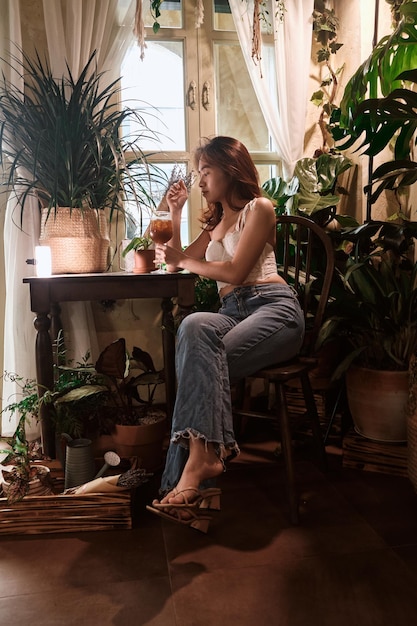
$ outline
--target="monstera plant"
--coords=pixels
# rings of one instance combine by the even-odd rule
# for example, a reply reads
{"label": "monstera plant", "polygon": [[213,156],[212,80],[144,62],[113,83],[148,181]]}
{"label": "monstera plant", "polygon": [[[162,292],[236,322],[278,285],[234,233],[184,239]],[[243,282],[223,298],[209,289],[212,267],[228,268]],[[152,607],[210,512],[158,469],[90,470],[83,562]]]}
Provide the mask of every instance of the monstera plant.
{"label": "monstera plant", "polygon": [[332,134],[341,150],[356,146],[372,158],[388,146],[392,145],[394,159],[382,164],[373,173],[366,191],[370,193],[370,204],[374,203],[384,189],[394,190],[411,185],[417,180],[417,164],[411,159],[412,147],[416,141],[415,133],[417,126],[417,96],[413,88],[417,83],[417,1],[405,0],[396,8],[400,17],[398,24],[392,34],[381,39],[368,58],[358,69],[347,84],[339,109],[332,114]]}
{"label": "monstera plant", "polygon": [[263,183],[262,188],[265,193],[273,202],[278,214],[285,212],[299,213],[319,222],[324,226],[334,218],[343,220],[342,216],[336,215],[336,208],[340,198],[340,194],[345,192],[338,184],[338,176],[351,167],[352,163],[350,159],[340,154],[334,154],[329,152],[313,158],[305,157],[296,162],[293,178],[287,183],[278,177],[267,180]]}

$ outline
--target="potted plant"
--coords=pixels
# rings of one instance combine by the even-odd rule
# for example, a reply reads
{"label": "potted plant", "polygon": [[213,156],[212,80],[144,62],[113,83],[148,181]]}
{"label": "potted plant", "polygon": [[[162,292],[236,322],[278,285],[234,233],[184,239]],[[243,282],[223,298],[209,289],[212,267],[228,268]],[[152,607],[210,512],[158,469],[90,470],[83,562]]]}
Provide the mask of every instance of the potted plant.
{"label": "potted plant", "polygon": [[[150,354],[134,346],[131,356],[127,353],[125,339],[121,338],[107,346],[101,353],[95,365],[88,363],[89,355],[79,364],[74,367],[68,366],[59,366],[57,379],[52,390],[47,390],[38,397],[36,380],[22,382],[22,399],[9,405],[5,410],[19,413],[27,418],[31,416],[38,418],[40,405],[44,403],[50,407],[50,414],[58,439],[63,432],[75,438],[89,438],[94,440],[101,435],[107,435],[108,450],[112,448],[121,456],[126,457],[138,456],[144,469],[153,470],[161,464],[163,448],[162,443],[166,435],[167,423],[166,411],[153,403],[157,387],[165,382],[163,370],[157,372]],[[135,369],[140,370],[140,374],[132,373]],[[12,375],[16,380],[21,381],[19,377]],[[144,394],[139,388],[147,390]]]}
{"label": "potted plant", "polygon": [[26,421],[31,418],[37,418],[38,412],[38,399],[35,381],[27,381],[23,383],[21,379],[17,379],[22,385],[22,398],[12,403],[5,409],[13,414],[17,413],[20,417],[15,431],[11,437],[0,437],[2,443],[0,461],[0,485],[5,496],[10,504],[20,501],[25,495],[47,495],[52,493],[48,467],[41,463],[44,458],[38,441],[28,442],[26,435]]}
{"label": "potted plant", "polygon": [[[333,312],[323,327],[319,340],[322,344],[330,338],[346,338],[347,353],[335,375],[346,373],[347,397],[356,429],[370,438],[393,441],[406,440],[405,407],[408,395],[408,371],[411,358],[417,347],[416,319],[417,315],[416,266],[414,262],[414,242],[417,232],[415,223],[409,221],[400,204],[400,210],[386,222],[374,222],[369,218],[365,224],[331,235],[350,242],[351,250],[346,267],[341,273],[341,289],[334,292],[334,301],[329,310]],[[368,58],[355,73],[346,86],[340,108],[332,117],[332,132],[335,139],[342,140],[341,150],[352,146],[359,140],[360,148],[372,157],[394,142],[394,160],[386,162],[374,171],[366,188],[370,207],[385,188],[397,192],[416,181],[416,164],[411,161],[410,154],[417,120],[415,92],[407,88],[406,81],[416,82],[417,3],[405,0],[398,8],[401,18],[392,34],[381,39]],[[386,391],[397,403],[390,409]],[[359,417],[357,411],[363,407],[365,411]],[[381,428],[376,422],[380,418]]]}
{"label": "potted plant", "polygon": [[[125,338],[120,338],[105,348],[101,353],[95,365],[86,365],[74,368],[61,368],[65,383],[55,383],[53,391],[46,391],[41,400],[52,405],[53,409],[52,417],[58,429],[68,433],[72,422],[72,435],[77,436],[111,435],[115,451],[122,457],[139,457],[144,468],[151,470],[160,465],[162,458],[162,442],[166,434],[167,422],[165,410],[154,405],[154,398],[157,387],[165,382],[163,371],[157,371],[149,354],[137,347],[133,348],[131,356],[127,353]],[[84,425],[84,430],[73,431],[76,424]],[[141,393],[139,388],[146,389],[146,394]],[[131,373],[136,369],[140,370],[139,374]],[[72,376],[72,386],[68,376]]]}
{"label": "potted plant", "polygon": [[352,240],[352,252],[347,258],[345,270],[339,271],[340,280],[333,283],[332,301],[328,308],[328,316],[319,334],[318,348],[331,341],[343,342],[342,358],[334,374],[334,379],[346,374],[347,399],[356,430],[368,438],[389,441],[404,441],[406,437],[405,407],[408,395],[408,372],[410,360],[417,349],[417,264],[410,261],[408,254],[410,240],[417,235],[416,224],[402,226],[403,238],[396,237],[401,229],[400,225],[392,225],[391,232],[387,223],[370,223],[344,235]]}
{"label": "potted plant", "polygon": [[[109,246],[108,223],[116,212],[123,212],[124,200],[133,198],[138,208],[144,203],[152,205],[151,181],[165,180],[160,171],[149,164],[146,155],[140,148],[141,137],[155,135],[149,128],[140,109],[118,109],[119,83],[115,81],[105,86],[103,74],[97,71],[94,51],[76,80],[68,69],[68,77],[54,78],[47,62],[42,62],[36,52],[34,61],[24,53],[21,64],[16,58],[10,63],[18,74],[24,76],[24,87],[17,88],[3,78],[0,88],[0,136],[1,158],[8,163],[8,186],[15,190],[20,205],[20,224],[29,197],[35,196],[42,209],[40,243],[52,247],[52,273],[104,271],[107,267],[107,254]],[[123,137],[122,131],[130,126],[136,130],[134,136]]]}
{"label": "potted plant", "polygon": [[[163,369],[157,372],[150,354],[134,346],[131,357],[127,354],[125,339],[121,338],[106,347],[100,355],[95,365],[96,372],[102,376],[102,384],[107,390],[105,412],[117,453],[122,457],[136,456],[140,459],[142,467],[148,470],[153,470],[159,467],[162,461],[162,444],[166,434],[167,426],[166,412],[162,409],[154,406],[154,396],[158,385],[165,382]],[[141,373],[137,375],[131,375],[131,370],[135,367],[140,369]],[[139,391],[139,387],[146,388],[146,394],[143,398]]]}
{"label": "potted plant", "polygon": [[135,236],[127,245],[122,252],[122,256],[125,257],[129,252],[134,251],[134,264],[133,273],[147,273],[155,270],[154,260],[155,258],[155,254],[153,246],[153,242],[151,238],[145,235]]}
{"label": "potted plant", "polygon": [[[144,225],[144,210],[139,213],[139,218],[136,222],[136,233],[124,249],[122,253],[122,257],[126,257],[126,255],[133,251],[134,255],[134,273],[147,273],[155,270],[155,266],[154,261],[155,257],[154,250],[154,243],[149,234],[149,224]],[[154,208],[159,211],[169,211],[166,199],[166,194],[169,188],[176,182],[183,181],[189,193],[195,178],[193,171],[186,173],[181,165],[175,164],[170,175],[168,182],[155,193],[153,206],[142,207],[142,209],[146,208],[150,222]]]}

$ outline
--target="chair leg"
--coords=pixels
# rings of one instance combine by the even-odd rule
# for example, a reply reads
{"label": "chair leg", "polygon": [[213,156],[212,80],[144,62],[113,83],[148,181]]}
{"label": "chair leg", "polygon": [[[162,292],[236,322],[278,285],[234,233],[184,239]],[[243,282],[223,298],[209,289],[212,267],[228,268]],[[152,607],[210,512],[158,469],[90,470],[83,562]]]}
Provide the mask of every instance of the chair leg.
{"label": "chair leg", "polygon": [[319,459],[323,471],[327,471],[327,457],[318,414],[313,392],[308,374],[306,373],[301,376],[301,381],[303,393],[306,405],[307,412],[310,417],[313,437],[318,451]]}
{"label": "chair leg", "polygon": [[327,443],[334,421],[341,398],[343,390],[343,382],[342,382],[339,387],[334,405],[329,420],[323,442],[326,447]]}
{"label": "chair leg", "polygon": [[298,496],[296,488],[293,454],[293,448],[289,417],[285,392],[283,385],[277,382],[275,386],[277,409],[280,423],[281,433],[281,441],[284,460],[286,470],[287,488],[291,521],[294,525],[299,523],[299,519]]}
{"label": "chair leg", "polygon": [[249,381],[244,378],[235,383],[235,398],[234,405],[237,409],[234,413],[234,428],[236,435],[241,436],[244,434],[247,424],[248,418],[241,415],[239,415],[239,411],[250,411],[250,394],[251,386]]}

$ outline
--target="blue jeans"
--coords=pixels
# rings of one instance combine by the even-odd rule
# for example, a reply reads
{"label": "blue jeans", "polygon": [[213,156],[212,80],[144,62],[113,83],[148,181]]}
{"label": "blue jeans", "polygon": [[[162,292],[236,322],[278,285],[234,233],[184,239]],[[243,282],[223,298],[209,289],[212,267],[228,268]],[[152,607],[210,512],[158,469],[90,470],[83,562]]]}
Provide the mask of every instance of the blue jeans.
{"label": "blue jeans", "polygon": [[190,436],[201,437],[206,442],[213,443],[220,458],[224,458],[230,451],[235,454],[239,452],[233,430],[230,384],[254,373],[260,368],[290,359],[300,351],[304,335],[304,317],[295,292],[292,287],[282,284],[271,283],[236,288],[222,299],[218,313],[196,312],[186,317],[178,328],[176,354],[177,393],[172,422],[171,441],[162,478],[160,491],[163,495],[177,485],[188,457],[188,445]]}

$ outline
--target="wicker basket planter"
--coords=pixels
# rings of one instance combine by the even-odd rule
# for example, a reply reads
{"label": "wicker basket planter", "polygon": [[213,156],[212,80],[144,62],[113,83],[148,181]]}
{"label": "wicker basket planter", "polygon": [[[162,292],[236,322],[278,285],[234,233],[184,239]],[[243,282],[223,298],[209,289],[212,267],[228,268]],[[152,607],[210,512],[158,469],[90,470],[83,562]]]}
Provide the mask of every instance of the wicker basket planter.
{"label": "wicker basket planter", "polygon": [[104,211],[96,211],[92,209],[82,210],[75,208],[59,207],[55,215],[53,211],[48,215],[47,209],[42,209],[40,243],[51,248],[52,274],[79,273],[93,273],[106,271],[108,262],[108,253],[110,241],[107,218]]}

